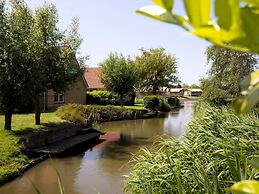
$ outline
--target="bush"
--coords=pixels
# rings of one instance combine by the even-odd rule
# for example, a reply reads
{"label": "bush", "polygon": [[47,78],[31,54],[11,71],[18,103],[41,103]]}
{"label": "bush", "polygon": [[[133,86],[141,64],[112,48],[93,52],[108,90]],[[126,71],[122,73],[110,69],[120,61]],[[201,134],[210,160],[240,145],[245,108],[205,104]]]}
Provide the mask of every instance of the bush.
{"label": "bush", "polygon": [[57,115],[61,118],[68,121],[85,125],[88,125],[97,122],[112,121],[116,120],[129,119],[135,118],[134,117],[136,110],[124,108],[124,107],[117,106],[113,106],[89,105],[71,104],[70,104],[59,107],[57,111]]}
{"label": "bush", "polygon": [[112,92],[101,90],[93,90],[95,91],[87,92],[87,104],[105,105],[119,105],[119,97],[117,95],[110,93]]}
{"label": "bush", "polygon": [[[93,90],[95,91],[87,92],[87,104],[102,105],[120,105],[120,99],[118,95],[114,94],[111,92],[103,90]],[[135,97],[135,92],[132,92],[125,96],[123,100],[123,105],[132,106],[134,105]]]}
{"label": "bush", "polygon": [[178,108],[181,107],[180,100],[176,97],[169,97],[167,100],[168,104],[174,108]]}
{"label": "bush", "polygon": [[160,98],[157,96],[153,95],[151,96],[145,96],[143,99],[144,103],[144,107],[150,110],[157,111],[159,110],[160,106]]}
{"label": "bush", "polygon": [[161,96],[160,101],[160,105],[159,110],[162,112],[168,112],[173,108],[168,104],[170,103],[166,103],[168,102],[163,98]]}
{"label": "bush", "polygon": [[170,139],[162,139],[153,150],[143,150],[140,156],[135,157],[133,170],[128,176],[126,182],[125,189],[127,193],[207,193],[211,194],[216,193],[220,194],[225,193],[230,193],[226,189],[234,183],[246,179],[253,179],[257,177],[256,172],[247,162],[258,149],[259,141],[258,130],[259,132],[259,121],[258,114],[254,113],[240,117],[236,115],[232,109],[225,107],[217,108],[208,104],[200,103],[196,108],[196,112],[194,120],[189,124],[187,133],[184,138],[180,140]]}
{"label": "bush", "polygon": [[163,97],[152,95],[148,96],[145,96],[143,100],[144,102],[144,107],[150,110],[155,111],[169,112],[171,109],[170,105],[169,105]]}

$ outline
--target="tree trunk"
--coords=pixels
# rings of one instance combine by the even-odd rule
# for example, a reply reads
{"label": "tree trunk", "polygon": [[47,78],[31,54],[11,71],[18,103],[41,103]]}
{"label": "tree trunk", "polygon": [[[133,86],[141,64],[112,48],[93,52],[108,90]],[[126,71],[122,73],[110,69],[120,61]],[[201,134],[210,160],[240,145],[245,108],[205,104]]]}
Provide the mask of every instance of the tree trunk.
{"label": "tree trunk", "polygon": [[7,111],[6,113],[5,111],[5,122],[4,129],[7,130],[11,130],[12,128],[11,124],[12,122],[12,112],[11,111]]}
{"label": "tree trunk", "polygon": [[40,125],[41,123],[40,119],[41,111],[40,100],[40,96],[37,96],[35,100],[35,123],[36,125]]}
{"label": "tree trunk", "polygon": [[155,95],[157,94],[157,90],[155,84],[152,89],[152,94]]}
{"label": "tree trunk", "polygon": [[123,106],[124,105],[123,102],[123,95],[120,95],[120,105]]}

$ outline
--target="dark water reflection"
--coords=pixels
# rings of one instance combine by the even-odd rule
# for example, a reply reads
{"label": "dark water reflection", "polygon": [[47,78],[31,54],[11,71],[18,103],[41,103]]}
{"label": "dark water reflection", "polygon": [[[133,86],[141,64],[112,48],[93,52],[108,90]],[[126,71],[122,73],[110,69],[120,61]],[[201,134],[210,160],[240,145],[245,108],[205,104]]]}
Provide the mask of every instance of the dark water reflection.
{"label": "dark water reflection", "polygon": [[62,158],[56,158],[51,160],[47,160],[39,164],[33,168],[27,171],[24,175],[5,185],[0,188],[0,194],[32,194],[36,193],[31,183],[32,181],[43,194],[54,194],[59,193],[56,173],[52,166],[55,165],[59,172],[67,194],[93,194],[97,193],[106,194],[112,194],[123,193],[123,175],[127,174],[130,170],[130,166],[128,163],[134,153],[137,153],[140,148],[151,146],[156,138],[164,134],[178,138],[184,134],[185,130],[185,126],[191,119],[193,101],[186,101],[182,109],[170,113],[164,118],[158,118],[142,120],[119,121],[106,123],[103,123],[97,126],[100,130],[107,132],[102,138],[104,141],[91,149],[78,154]]}

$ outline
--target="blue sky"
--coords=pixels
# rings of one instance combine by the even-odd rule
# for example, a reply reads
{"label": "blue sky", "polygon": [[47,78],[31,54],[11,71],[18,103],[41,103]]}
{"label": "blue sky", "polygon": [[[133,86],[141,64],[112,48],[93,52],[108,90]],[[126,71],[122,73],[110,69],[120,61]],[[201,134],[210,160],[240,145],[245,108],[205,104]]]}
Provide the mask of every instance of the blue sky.
{"label": "blue sky", "polygon": [[[69,26],[73,17],[78,17],[80,21],[80,33],[84,40],[80,51],[85,55],[90,55],[90,59],[87,66],[96,66],[106,58],[110,52],[115,52],[122,53],[133,57],[139,54],[139,48],[143,47],[146,49],[154,47],[164,47],[166,51],[175,55],[178,60],[178,69],[180,78],[183,83],[194,84],[198,84],[200,76],[204,76],[208,68],[206,64],[206,58],[204,54],[205,50],[209,43],[188,34],[179,27],[156,21],[135,13],[138,8],[151,4],[150,0],[101,0],[97,1],[93,0],[25,0],[30,7],[36,7],[47,2],[55,4],[58,10],[59,16],[59,28],[64,30]],[[175,1],[175,13],[184,14],[183,6],[179,3],[182,1]]]}

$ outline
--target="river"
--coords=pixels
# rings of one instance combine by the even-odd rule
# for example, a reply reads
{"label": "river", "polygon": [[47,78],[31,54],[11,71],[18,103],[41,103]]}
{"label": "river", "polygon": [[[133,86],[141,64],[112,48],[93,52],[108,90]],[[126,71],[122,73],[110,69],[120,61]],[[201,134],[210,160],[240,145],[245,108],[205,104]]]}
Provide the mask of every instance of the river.
{"label": "river", "polygon": [[95,126],[102,131],[107,132],[102,138],[103,142],[87,150],[78,150],[78,153],[61,158],[48,159],[35,166],[27,171],[21,176],[10,182],[0,187],[0,194],[36,194],[33,184],[39,189],[42,194],[59,194],[57,174],[53,167],[55,166],[60,175],[66,194],[119,194],[123,193],[123,175],[128,174],[130,170],[130,166],[129,162],[133,154],[137,154],[140,148],[150,147],[159,136],[166,135],[178,138],[184,134],[186,124],[191,120],[192,114],[192,109],[193,101],[184,101],[184,108],[169,113],[163,118],[158,118],[122,121],[108,122]]}

